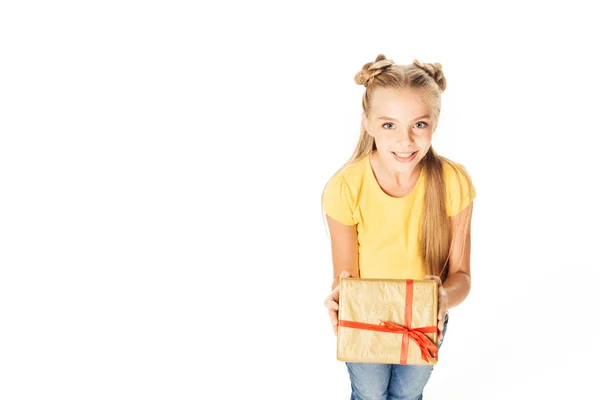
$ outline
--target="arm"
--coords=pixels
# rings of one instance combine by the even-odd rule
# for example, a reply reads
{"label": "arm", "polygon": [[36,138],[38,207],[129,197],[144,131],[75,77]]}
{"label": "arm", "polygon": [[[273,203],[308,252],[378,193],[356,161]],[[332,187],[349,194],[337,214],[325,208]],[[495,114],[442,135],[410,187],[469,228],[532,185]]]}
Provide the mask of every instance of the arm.
{"label": "arm", "polygon": [[450,251],[449,269],[447,279],[443,282],[443,286],[447,294],[448,304],[448,308],[452,308],[457,306],[464,301],[468,294],[471,286],[470,267],[471,237],[471,218],[473,206],[473,201],[464,210],[457,215],[450,217],[451,221],[451,236],[455,241]]}
{"label": "arm", "polygon": [[352,277],[359,277],[358,258],[358,243],[356,226],[349,226],[335,220],[328,215],[326,216],[331,238],[331,246],[333,266],[333,276],[332,291],[339,283],[339,276],[343,271],[347,271]]}
{"label": "arm", "polygon": [[333,266],[333,276],[332,291],[327,297],[325,301],[325,306],[328,310],[334,333],[337,335],[338,316],[339,288],[340,275],[356,277],[359,277],[358,258],[358,248],[357,231],[356,226],[345,225],[326,215],[331,237]]}

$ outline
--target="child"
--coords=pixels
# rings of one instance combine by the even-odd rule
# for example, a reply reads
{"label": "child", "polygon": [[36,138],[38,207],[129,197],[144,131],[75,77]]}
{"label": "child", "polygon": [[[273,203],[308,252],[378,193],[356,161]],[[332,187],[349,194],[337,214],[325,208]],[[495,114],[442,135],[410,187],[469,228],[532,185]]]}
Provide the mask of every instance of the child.
{"label": "child", "polygon": [[[403,279],[435,279],[439,285],[438,326],[440,347],[447,329],[448,309],[457,306],[466,298],[470,289],[470,226],[475,189],[464,166],[437,154],[430,145],[441,111],[441,93],[445,90],[446,81],[439,63],[425,64],[415,60],[411,65],[397,65],[380,54],[374,63],[368,62],[355,77],[355,82],[366,87],[362,103],[363,108],[361,134],[354,153],[348,162],[333,175],[323,191],[322,203],[330,233],[334,276],[331,293],[324,302],[330,313],[333,330],[336,335],[340,277]],[[421,399],[434,366],[347,362],[346,366],[349,373],[353,399]]]}

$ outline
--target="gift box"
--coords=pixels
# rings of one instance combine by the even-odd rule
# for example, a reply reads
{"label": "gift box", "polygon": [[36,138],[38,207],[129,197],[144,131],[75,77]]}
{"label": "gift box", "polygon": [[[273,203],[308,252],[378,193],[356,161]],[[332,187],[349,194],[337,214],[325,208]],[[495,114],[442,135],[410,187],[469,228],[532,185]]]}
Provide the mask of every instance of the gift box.
{"label": "gift box", "polygon": [[340,282],[337,346],[337,359],[341,361],[356,362],[367,362],[393,364],[428,365],[436,364],[438,360],[437,338],[438,334],[437,324],[438,288],[437,282],[433,280],[342,278]]}

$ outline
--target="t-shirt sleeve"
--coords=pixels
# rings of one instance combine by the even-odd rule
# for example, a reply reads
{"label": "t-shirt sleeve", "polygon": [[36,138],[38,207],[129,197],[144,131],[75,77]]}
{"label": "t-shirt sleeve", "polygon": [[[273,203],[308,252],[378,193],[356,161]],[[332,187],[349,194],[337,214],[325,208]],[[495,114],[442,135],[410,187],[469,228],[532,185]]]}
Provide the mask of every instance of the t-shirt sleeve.
{"label": "t-shirt sleeve", "polygon": [[464,166],[458,164],[458,168],[456,170],[450,166],[448,169],[448,173],[446,177],[447,181],[446,185],[447,193],[447,211],[449,216],[453,216],[458,214],[466,208],[476,197],[476,189],[467,171]]}
{"label": "t-shirt sleeve", "polygon": [[348,185],[343,176],[338,173],[332,177],[326,187],[322,197],[322,206],[325,213],[335,220],[349,226],[356,225],[353,216],[353,205],[352,196]]}

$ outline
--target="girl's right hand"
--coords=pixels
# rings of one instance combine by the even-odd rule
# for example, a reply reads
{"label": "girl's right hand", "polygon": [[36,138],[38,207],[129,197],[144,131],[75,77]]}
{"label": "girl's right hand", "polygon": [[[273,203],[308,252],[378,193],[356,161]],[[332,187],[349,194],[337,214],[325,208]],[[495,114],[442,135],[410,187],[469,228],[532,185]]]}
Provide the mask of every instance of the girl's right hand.
{"label": "girl's right hand", "polygon": [[[340,284],[338,284],[325,300],[324,305],[328,310],[331,321],[333,332],[337,336],[338,331],[338,320],[339,298]],[[344,271],[340,274],[339,279],[351,277],[351,273]]]}

